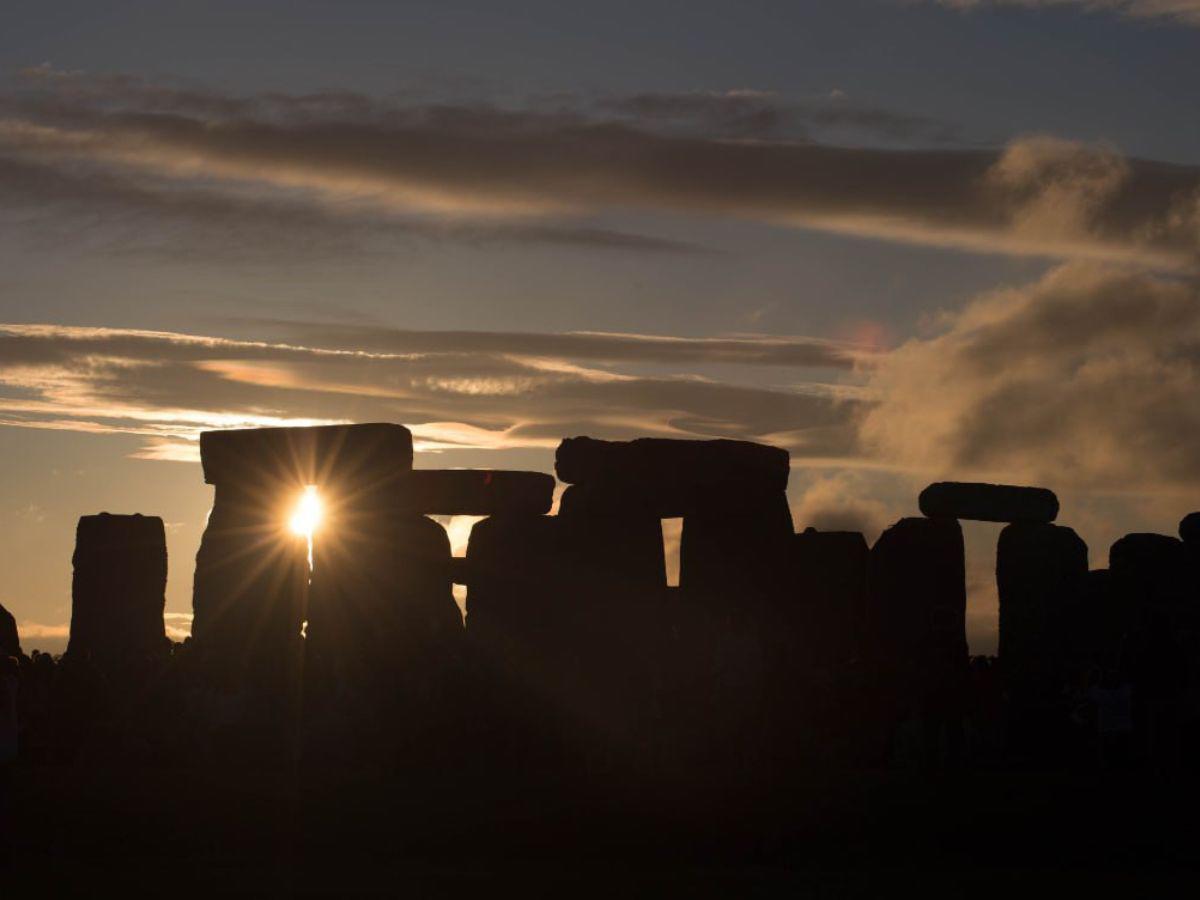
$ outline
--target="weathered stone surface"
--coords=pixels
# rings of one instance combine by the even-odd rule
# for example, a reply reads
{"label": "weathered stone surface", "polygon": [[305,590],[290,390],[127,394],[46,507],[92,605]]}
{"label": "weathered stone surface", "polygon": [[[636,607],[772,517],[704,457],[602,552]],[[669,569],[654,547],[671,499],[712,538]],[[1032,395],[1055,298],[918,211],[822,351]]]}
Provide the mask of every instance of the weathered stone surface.
{"label": "weathered stone surface", "polygon": [[167,555],[163,522],[157,516],[101,514],[81,517],[78,524],[73,559],[72,614],[68,653],[72,657],[87,656],[98,662],[163,653],[167,648],[163,616],[167,570]]}
{"label": "weathered stone surface", "polygon": [[1051,522],[1056,518],[1059,508],[1058,499],[1052,491],[1042,488],[980,483],[938,482],[928,486],[920,493],[919,506],[922,513],[929,518],[950,518],[997,522]]}
{"label": "weathered stone surface", "polygon": [[931,698],[939,698],[938,705],[947,704],[966,671],[965,609],[966,605],[964,547],[961,527],[955,519],[904,518],[885,530],[872,548],[868,581],[868,608],[870,640],[869,658],[879,667],[885,687],[902,707],[913,704],[927,706]]}
{"label": "weathered stone surface", "polygon": [[1067,527],[1036,523],[1012,523],[1002,530],[998,541],[996,575],[999,594],[999,653],[1010,687],[1044,692],[1057,690],[1068,639],[1067,632],[1078,625],[1071,617],[1072,594],[1088,571],[1088,548],[1073,530]]}
{"label": "weathered stone surface", "polygon": [[691,495],[733,487],[757,493],[786,490],[789,471],[789,454],[783,449],[744,441],[724,440],[701,441],[645,438],[627,442],[604,441],[586,437],[564,438],[556,453],[556,473],[561,481],[571,484],[599,482],[627,489],[662,491],[665,496]]}
{"label": "weathered stone surface", "polygon": [[403,426],[390,423],[365,423],[359,424],[288,428],[268,428],[203,432],[200,437],[200,449],[205,482],[212,483],[268,481],[299,485],[324,484],[333,479],[342,482],[376,481],[379,474],[411,470],[413,455],[411,432]]}
{"label": "weathered stone surface", "polygon": [[464,469],[460,470],[415,470],[406,474],[397,484],[397,502],[399,507],[418,514],[487,516],[496,515],[542,515],[550,512],[555,484],[553,476],[539,472]]}
{"label": "weathered stone surface", "polygon": [[15,618],[7,609],[0,605],[0,655],[9,656],[21,656],[21,649],[18,631]]}
{"label": "weathered stone surface", "polygon": [[1179,523],[1178,532],[1182,541],[1189,546],[1200,548],[1200,511],[1187,514]]}

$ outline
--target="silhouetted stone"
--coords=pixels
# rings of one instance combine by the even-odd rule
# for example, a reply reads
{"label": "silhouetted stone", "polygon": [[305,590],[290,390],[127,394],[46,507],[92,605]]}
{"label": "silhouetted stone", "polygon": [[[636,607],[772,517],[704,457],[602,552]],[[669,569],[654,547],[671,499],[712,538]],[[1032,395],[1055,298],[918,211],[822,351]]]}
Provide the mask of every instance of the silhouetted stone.
{"label": "silhouetted stone", "polygon": [[927,753],[934,754],[942,732],[948,744],[957,746],[964,709],[968,655],[965,634],[966,599],[964,549],[961,526],[952,518],[904,518],[885,530],[872,548],[868,585],[868,609],[871,652],[868,657],[877,673],[881,716],[894,721],[914,716],[925,725]]}
{"label": "silhouetted stone", "polygon": [[68,654],[73,657],[89,656],[98,663],[161,654],[167,649],[163,615],[167,572],[167,555],[163,522],[157,516],[101,514],[81,517],[78,524],[73,558],[72,615]]}
{"label": "silhouetted stone", "polygon": [[463,469],[459,470],[415,470],[405,475],[398,488],[398,506],[418,514],[488,516],[499,514],[544,515],[551,509],[555,481],[552,475],[537,472]]}
{"label": "silhouetted stone", "polygon": [[661,439],[641,439],[629,442],[611,442],[582,437],[562,440],[556,453],[556,472],[560,480],[573,485],[586,485],[595,496],[593,507],[604,503],[615,512],[622,502],[634,505],[661,518],[673,518],[699,512],[723,509],[748,511],[762,504],[761,499],[786,490],[789,471],[789,454],[783,449],[748,442],[725,440],[701,441]]}
{"label": "silhouetted stone", "polygon": [[291,531],[288,522],[305,486],[319,484],[328,524],[322,531],[351,548],[361,536],[373,537],[378,530],[375,520],[394,509],[397,482],[412,466],[412,436],[404,426],[382,423],[349,425],[238,430],[201,433],[200,446],[205,479],[216,486],[213,509],[197,555],[193,632],[199,648],[222,661],[230,678],[252,659],[262,670],[280,673],[294,670],[299,661],[300,633],[308,595],[307,540]]}
{"label": "silhouetted stone", "polygon": [[689,654],[697,668],[690,673],[692,714],[701,718],[707,730],[698,764],[712,775],[741,782],[767,775],[762,766],[772,714],[770,682],[780,631],[781,608],[790,603],[787,585],[789,553],[794,536],[787,496],[780,490],[756,510],[740,514],[717,512],[685,516],[680,545],[680,591],[686,613],[686,640],[695,647]]}
{"label": "silhouetted stone", "polygon": [[645,755],[653,712],[654,670],[664,639],[661,613],[666,580],[661,519],[644,513],[615,514],[570,502],[559,508],[558,525],[566,643],[572,650],[571,675],[567,683],[576,720],[575,744],[594,770],[630,764]]}
{"label": "silhouetted stone", "polygon": [[1012,523],[1001,530],[997,550],[996,574],[999,593],[999,654],[1010,688],[1038,692],[1045,697],[1057,693],[1068,630],[1079,625],[1068,615],[1072,592],[1088,570],[1088,548],[1073,530],[1067,527],[1035,523]]}
{"label": "silhouetted stone", "polygon": [[212,657],[215,672],[232,683],[247,679],[246,667],[253,662],[281,674],[292,669],[298,658],[309,576],[307,539],[291,531],[288,521],[300,495],[301,485],[266,477],[258,483],[223,482],[215,486],[213,506],[197,553],[194,581],[192,634],[198,648]]}
{"label": "silhouetted stone", "polygon": [[950,518],[998,522],[1051,522],[1056,518],[1059,508],[1058,499],[1052,491],[1042,488],[976,483],[940,482],[927,486],[919,495],[919,506],[922,513],[929,518]]}
{"label": "silhouetted stone", "polygon": [[15,618],[9,611],[0,604],[0,655],[9,656],[21,656],[21,650],[18,631]]}
{"label": "silhouetted stone", "polygon": [[574,675],[575,650],[567,616],[572,598],[563,591],[560,528],[560,519],[546,516],[498,516],[475,522],[470,533],[466,557],[470,580],[467,596],[466,637],[470,655],[476,740],[488,746],[487,756],[509,776],[532,767],[560,763],[572,710],[570,684]]}
{"label": "silhouetted stone", "polygon": [[865,617],[869,549],[862,534],[858,532],[819,531],[809,528],[793,537],[790,558],[790,601],[788,605],[788,621],[795,625],[794,643],[821,665],[844,664],[859,651],[859,638]]}
{"label": "silhouetted stone", "polygon": [[779,590],[787,564],[788,552],[794,536],[791,515],[786,494],[779,492],[762,498],[757,507],[736,515],[722,510],[688,515],[684,519],[680,551],[680,587],[690,596],[702,594],[728,606],[728,613],[734,616],[751,611],[748,602],[755,597],[764,597]]}
{"label": "silhouetted stone", "polygon": [[1078,579],[1073,590],[1067,594],[1068,605],[1065,614],[1063,665],[1068,672],[1083,673],[1094,667],[1116,670],[1121,660],[1122,649],[1137,623],[1137,610],[1132,598],[1119,589],[1111,571],[1105,568],[1089,571]]}
{"label": "silhouetted stone", "polygon": [[457,652],[463,623],[452,593],[450,545],[446,530],[425,516],[403,513],[370,517],[371,530],[314,543],[314,558],[307,631],[313,651],[331,663],[333,671],[355,680],[385,674],[398,664],[407,665],[418,658],[428,660],[441,654]]}
{"label": "silhouetted stone", "polygon": [[200,450],[205,482],[213,484],[265,481],[302,485],[324,484],[333,479],[352,482],[373,481],[379,473],[411,470],[413,455],[411,433],[404,426],[388,423],[362,423],[349,425],[247,429],[203,432],[200,438]]}
{"label": "silhouetted stone", "polygon": [[1149,533],[1131,533],[1117,540],[1111,547],[1109,553],[1109,568],[1117,588],[1137,611],[1139,620],[1144,621],[1149,615],[1162,614],[1178,625],[1181,615],[1187,615],[1196,605],[1190,594],[1187,576],[1187,554],[1183,542],[1171,536]]}
{"label": "silhouetted stone", "polygon": [[1200,548],[1200,511],[1190,513],[1181,520],[1178,527],[1178,532],[1181,539],[1187,545]]}

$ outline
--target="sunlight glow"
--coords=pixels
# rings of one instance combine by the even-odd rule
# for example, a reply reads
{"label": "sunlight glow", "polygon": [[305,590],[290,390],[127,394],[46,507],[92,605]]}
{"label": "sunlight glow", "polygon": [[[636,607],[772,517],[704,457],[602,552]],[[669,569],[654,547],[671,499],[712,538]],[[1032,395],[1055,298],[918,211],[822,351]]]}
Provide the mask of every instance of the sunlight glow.
{"label": "sunlight glow", "polygon": [[307,538],[311,541],[313,533],[320,524],[322,516],[322,504],[315,486],[307,486],[300,498],[289,522],[291,530],[296,534]]}

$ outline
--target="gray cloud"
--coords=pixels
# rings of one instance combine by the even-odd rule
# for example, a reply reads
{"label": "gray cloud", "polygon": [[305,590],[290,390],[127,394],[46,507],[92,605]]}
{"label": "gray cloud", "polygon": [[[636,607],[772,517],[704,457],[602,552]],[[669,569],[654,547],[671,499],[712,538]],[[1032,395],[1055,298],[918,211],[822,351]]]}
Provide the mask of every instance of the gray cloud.
{"label": "gray cloud", "polygon": [[[451,223],[520,224],[540,239],[580,218],[617,209],[721,216],[979,251],[1131,261],[1167,267],[1193,267],[1200,247],[1200,170],[1126,158],[1110,148],[1039,137],[1017,139],[1000,151],[973,149],[904,150],[851,148],[785,141],[741,140],[664,133],[619,120],[478,106],[400,106],[340,95],[245,100],[142,86],[136,90],[67,77],[65,91],[49,76],[40,77],[52,86],[7,99],[8,116],[0,121],[0,157],[68,171],[85,167],[156,189],[203,185],[226,194],[306,203],[326,217],[369,222],[396,216]],[[652,249],[680,249],[646,239],[595,234],[596,243]]]}
{"label": "gray cloud", "polygon": [[806,139],[813,130],[843,129],[886,140],[940,142],[956,140],[957,130],[949,124],[929,117],[905,114],[876,106],[861,104],[836,91],[821,99],[790,100],[772,92],[752,90],[727,91],[649,92],[603,98],[595,102],[594,107],[600,113],[617,117],[632,124],[649,127],[671,127],[711,137]]}

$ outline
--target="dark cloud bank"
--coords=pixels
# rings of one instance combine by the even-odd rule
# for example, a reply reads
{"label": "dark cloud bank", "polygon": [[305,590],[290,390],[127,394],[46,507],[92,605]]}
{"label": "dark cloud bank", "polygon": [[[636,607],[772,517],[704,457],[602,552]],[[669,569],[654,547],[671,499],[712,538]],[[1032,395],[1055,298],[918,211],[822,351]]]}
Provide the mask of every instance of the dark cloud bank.
{"label": "dark cloud bank", "polygon": [[[624,210],[718,216],[989,252],[1131,262],[1181,270],[1194,266],[1200,246],[1200,174],[1195,168],[1124,158],[1116,149],[1042,137],[1017,138],[1001,149],[842,147],[774,136],[778,120],[852,122],[865,129],[919,134],[922,120],[860,107],[788,106],[750,92],[631,96],[563,110],[503,109],[485,105],[408,105],[347,93],[235,97],[121,76],[93,77],[41,68],[30,71],[31,86],[0,96],[0,192],[29,204],[65,208],[93,203],[203,223],[235,217],[267,227],[294,217],[298,233],[336,232],[350,244],[377,239],[389,229],[444,237],[567,242],[629,250],[674,251],[688,248],[656,238],[588,227],[588,217]],[[287,223],[275,229],[277,240],[293,230]]]}

